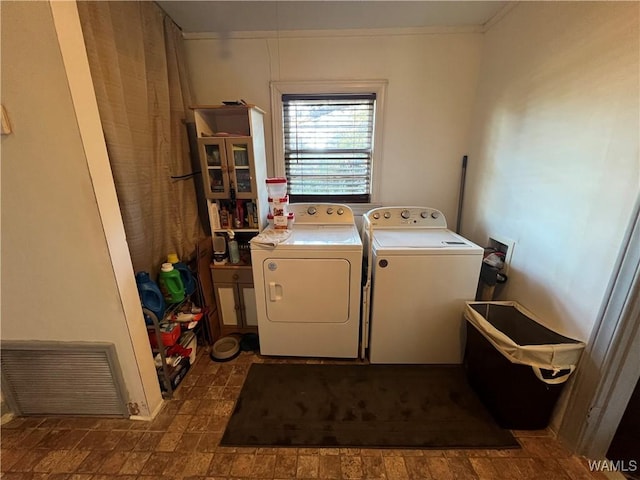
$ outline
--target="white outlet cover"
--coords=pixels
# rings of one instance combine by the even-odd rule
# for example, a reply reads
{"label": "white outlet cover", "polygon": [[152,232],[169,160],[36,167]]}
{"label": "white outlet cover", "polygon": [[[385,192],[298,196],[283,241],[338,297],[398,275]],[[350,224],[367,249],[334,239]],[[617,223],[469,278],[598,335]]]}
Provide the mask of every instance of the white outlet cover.
{"label": "white outlet cover", "polygon": [[507,250],[504,261],[503,274],[508,275],[510,263],[512,258],[515,245],[515,241],[505,237],[493,235],[489,235],[488,246],[492,246],[493,244],[498,243],[505,245],[507,248]]}

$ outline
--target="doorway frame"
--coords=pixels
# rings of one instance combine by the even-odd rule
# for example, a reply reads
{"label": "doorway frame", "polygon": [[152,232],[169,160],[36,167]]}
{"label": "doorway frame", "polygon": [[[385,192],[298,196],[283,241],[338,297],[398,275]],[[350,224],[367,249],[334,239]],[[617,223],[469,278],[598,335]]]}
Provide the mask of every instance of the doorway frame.
{"label": "doorway frame", "polygon": [[559,439],[577,453],[592,459],[604,459],[640,376],[640,194],[638,194],[632,213],[595,328],[581,361],[581,366],[576,372],[573,391],[570,397],[566,411],[558,432]]}

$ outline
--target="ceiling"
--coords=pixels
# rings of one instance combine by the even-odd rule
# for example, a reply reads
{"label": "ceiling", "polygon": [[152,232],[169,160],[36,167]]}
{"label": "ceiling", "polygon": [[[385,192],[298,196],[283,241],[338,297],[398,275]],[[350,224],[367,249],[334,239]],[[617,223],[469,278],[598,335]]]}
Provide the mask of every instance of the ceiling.
{"label": "ceiling", "polygon": [[182,29],[184,33],[196,33],[309,30],[366,29],[479,26],[486,24],[510,2],[503,1],[299,1],[207,1],[155,0]]}

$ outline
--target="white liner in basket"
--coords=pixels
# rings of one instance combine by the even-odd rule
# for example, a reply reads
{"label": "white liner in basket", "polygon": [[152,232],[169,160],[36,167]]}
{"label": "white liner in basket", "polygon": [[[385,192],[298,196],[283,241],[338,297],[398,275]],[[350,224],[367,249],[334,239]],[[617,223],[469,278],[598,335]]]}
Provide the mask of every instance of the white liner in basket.
{"label": "white liner in basket", "polygon": [[[527,317],[545,327],[547,326],[537,318],[529,311],[514,301],[494,301],[492,302],[466,302],[464,315],[465,319],[475,326],[482,335],[504,356],[511,362],[531,366],[537,377],[542,381],[548,384],[556,384],[565,383],[575,369],[585,346],[583,342],[559,344],[531,345],[519,345],[501,331],[497,329],[478,312],[473,309],[470,305],[489,305],[488,312],[491,305],[511,306]],[[553,371],[556,376],[562,370],[569,370],[569,372],[553,378],[543,378],[541,369]]]}

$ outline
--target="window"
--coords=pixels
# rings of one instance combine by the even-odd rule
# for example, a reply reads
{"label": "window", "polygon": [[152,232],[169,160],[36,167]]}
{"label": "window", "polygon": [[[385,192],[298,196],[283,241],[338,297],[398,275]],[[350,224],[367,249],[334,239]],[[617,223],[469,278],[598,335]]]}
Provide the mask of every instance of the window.
{"label": "window", "polygon": [[352,94],[317,95],[284,95],[282,97],[283,111],[284,155],[285,171],[288,182],[291,201],[315,201],[329,198],[339,201],[349,201],[353,203],[370,202],[371,161],[373,148],[373,134],[375,94],[356,95]]}
{"label": "window", "polygon": [[292,89],[272,88],[274,104],[280,108],[274,108],[274,137],[276,141],[276,173],[287,177],[290,202],[311,202],[370,203],[375,193],[374,175],[377,143],[376,126],[378,122],[380,95],[379,88],[368,89],[364,86],[349,89],[324,83],[320,86],[306,84]]}

